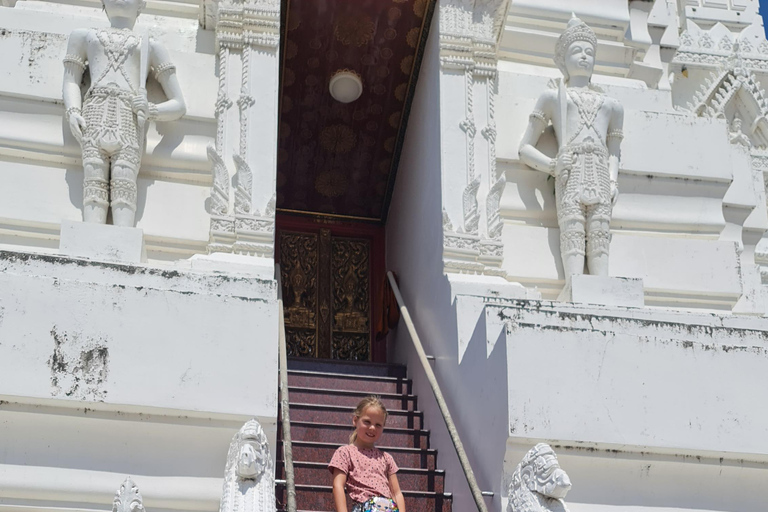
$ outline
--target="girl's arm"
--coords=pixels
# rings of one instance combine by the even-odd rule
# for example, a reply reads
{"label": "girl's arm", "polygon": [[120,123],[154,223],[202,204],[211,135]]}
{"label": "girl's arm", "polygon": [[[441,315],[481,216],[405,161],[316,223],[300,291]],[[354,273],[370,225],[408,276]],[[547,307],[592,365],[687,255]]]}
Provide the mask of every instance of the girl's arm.
{"label": "girl's arm", "polygon": [[347,476],[344,472],[337,468],[333,468],[333,495],[336,511],[337,512],[347,512],[346,498],[345,493],[345,487]]}
{"label": "girl's arm", "polygon": [[405,504],[403,495],[401,490],[399,484],[396,473],[389,474],[388,481],[389,485],[392,496],[397,505],[400,512],[406,512]]}

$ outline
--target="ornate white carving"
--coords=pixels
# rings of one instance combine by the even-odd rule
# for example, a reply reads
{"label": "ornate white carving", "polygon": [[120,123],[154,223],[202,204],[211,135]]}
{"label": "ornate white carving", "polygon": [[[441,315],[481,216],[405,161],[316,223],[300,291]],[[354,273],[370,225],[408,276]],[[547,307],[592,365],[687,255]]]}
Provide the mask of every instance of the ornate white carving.
{"label": "ornate white carving", "polygon": [[[215,28],[218,47],[219,90],[216,107],[217,134],[215,151],[209,150],[209,158],[213,161],[214,183],[211,195],[212,216],[209,252],[220,251],[271,257],[273,245],[274,219],[275,210],[273,202],[264,206],[264,215],[260,215],[260,206],[254,203],[254,175],[265,170],[252,168],[253,161],[249,156],[251,113],[256,102],[253,94],[255,78],[251,72],[254,51],[275,54],[279,45],[280,5],[277,0],[258,0],[246,3],[238,2],[204,2],[201,17],[208,28]],[[236,142],[225,140],[225,126],[230,125],[229,116],[234,114],[231,110],[234,104],[229,94],[233,87],[228,71],[233,57],[241,62],[239,92],[236,103],[239,120],[239,135]],[[236,172],[232,181],[226,163],[231,155]],[[234,199],[230,206],[230,196]]]}
{"label": "ornate white carving", "polygon": [[464,233],[477,234],[480,217],[477,195],[480,185],[480,177],[475,177],[465,188],[463,194],[464,228]]}
{"label": "ornate white carving", "polygon": [[556,455],[550,446],[544,443],[540,443],[530,449],[513,472],[508,493],[509,498],[507,512],[568,512],[564,499],[571,487],[571,482],[565,471],[561,469]]}
{"label": "ornate white carving", "polygon": [[[66,111],[65,117],[71,132],[81,145],[84,170],[83,218],[85,222],[105,223],[111,205],[114,225],[134,227],[137,201],[137,179],[144,147],[145,123],[149,120],[171,121],[179,118],[187,112],[181,90],[167,51],[156,41],[134,33],[133,28],[144,2],[123,2],[115,0],[105,0],[103,4],[111,26],[103,29],[78,29],[71,33],[64,62],[63,98]],[[154,66],[154,75],[169,99],[159,104],[150,103],[147,98],[146,83],[151,61]],[[82,98],[80,86],[86,69],[90,77],[90,86]]]}
{"label": "ornate white carving", "polygon": [[133,482],[131,478],[127,477],[116,492],[113,502],[112,512],[145,512],[142,496],[137,485]]}
{"label": "ornate white carving", "polygon": [[248,421],[232,439],[228,452],[225,470],[225,479],[219,512],[272,512],[276,511],[274,472],[274,467],[265,433],[257,420],[253,419]]}
{"label": "ornate white carving", "polygon": [[[567,287],[572,275],[583,273],[585,258],[590,274],[607,276],[609,247],[611,236],[609,224],[612,216],[612,206],[618,194],[617,182],[623,119],[623,108],[619,102],[606,96],[601,90],[590,84],[595,61],[596,37],[589,27],[574,16],[557,42],[555,60],[564,77],[555,90],[549,89],[540,96],[520,146],[520,158],[528,166],[554,176],[562,261]],[[551,120],[560,149],[557,158],[551,159],[536,148],[537,141]]]}
{"label": "ornate white carving", "polygon": [[245,215],[251,214],[252,204],[252,173],[250,168],[244,158],[236,154],[233,157],[237,171],[235,176],[237,185],[235,193],[235,213]]}

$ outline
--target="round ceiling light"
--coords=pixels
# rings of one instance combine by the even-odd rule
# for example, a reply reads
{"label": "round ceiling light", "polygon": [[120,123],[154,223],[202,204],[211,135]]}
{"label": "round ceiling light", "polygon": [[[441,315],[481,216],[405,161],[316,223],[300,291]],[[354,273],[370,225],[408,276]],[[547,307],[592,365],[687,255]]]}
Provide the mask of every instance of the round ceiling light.
{"label": "round ceiling light", "polygon": [[343,103],[349,103],[358,99],[361,95],[363,90],[363,86],[361,78],[356,72],[344,69],[338,71],[331,77],[329,84],[329,90],[332,97],[336,100]]}

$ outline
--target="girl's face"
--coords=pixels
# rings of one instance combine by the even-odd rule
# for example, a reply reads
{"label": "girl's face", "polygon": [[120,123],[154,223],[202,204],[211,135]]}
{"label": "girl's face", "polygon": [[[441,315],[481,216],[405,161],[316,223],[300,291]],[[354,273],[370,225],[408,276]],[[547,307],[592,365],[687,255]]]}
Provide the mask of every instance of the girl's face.
{"label": "girl's face", "polygon": [[383,411],[376,407],[369,407],[364,410],[360,416],[353,416],[353,422],[357,435],[355,444],[362,447],[373,447],[382,435],[386,417]]}

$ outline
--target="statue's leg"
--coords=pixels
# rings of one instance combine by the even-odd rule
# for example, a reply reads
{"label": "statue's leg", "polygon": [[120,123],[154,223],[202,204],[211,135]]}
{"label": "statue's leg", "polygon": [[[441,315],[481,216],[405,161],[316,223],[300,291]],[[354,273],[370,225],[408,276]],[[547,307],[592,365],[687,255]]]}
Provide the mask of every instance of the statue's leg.
{"label": "statue's leg", "polygon": [[585,220],[578,207],[576,208],[568,208],[567,215],[560,215],[560,232],[561,254],[566,285],[570,285],[571,276],[584,273],[585,251]]}
{"label": "statue's leg", "polygon": [[610,206],[600,204],[588,209],[587,216],[587,240],[586,244],[587,262],[590,274],[601,276],[609,276],[609,251],[611,238],[610,227],[610,223],[611,215]]}
{"label": "statue's leg", "polygon": [[111,191],[111,201],[113,221],[114,225],[126,227],[134,227],[137,202],[137,180],[140,162],[138,152],[129,148],[121,149],[114,161],[112,170]]}
{"label": "statue's leg", "polygon": [[93,144],[84,143],[83,148],[84,183],[83,208],[83,221],[87,222],[105,224],[109,205],[109,157]]}

